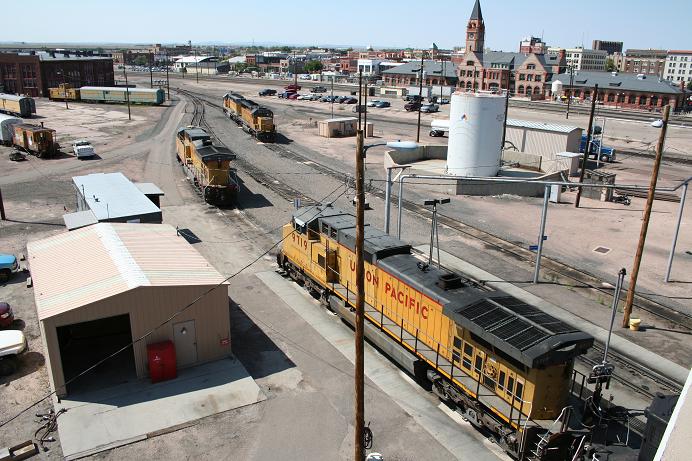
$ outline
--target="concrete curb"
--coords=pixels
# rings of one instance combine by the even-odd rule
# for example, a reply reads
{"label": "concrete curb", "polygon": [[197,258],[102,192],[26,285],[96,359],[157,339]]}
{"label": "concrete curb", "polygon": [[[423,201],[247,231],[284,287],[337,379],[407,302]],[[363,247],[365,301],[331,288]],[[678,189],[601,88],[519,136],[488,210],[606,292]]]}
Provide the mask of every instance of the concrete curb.
{"label": "concrete curb", "polygon": [[[599,342],[605,343],[608,331],[573,314],[529,292],[487,272],[447,252],[440,250],[440,257],[442,265],[465,274],[477,280],[482,280],[490,287],[504,292],[530,304],[537,306],[547,313],[590,334]],[[635,362],[640,363],[654,371],[675,381],[681,385],[685,383],[688,376],[689,370],[630,341],[616,335],[612,335],[610,345],[613,350]],[[426,254],[429,252],[429,245],[421,245],[414,248]]]}

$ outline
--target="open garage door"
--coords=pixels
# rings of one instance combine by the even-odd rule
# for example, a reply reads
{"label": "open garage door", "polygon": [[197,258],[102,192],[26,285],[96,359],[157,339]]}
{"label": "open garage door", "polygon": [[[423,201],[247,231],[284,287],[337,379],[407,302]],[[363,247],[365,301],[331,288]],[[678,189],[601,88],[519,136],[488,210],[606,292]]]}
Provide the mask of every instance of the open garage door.
{"label": "open garage door", "polygon": [[[67,382],[94,364],[130,343],[132,339],[129,314],[117,316],[59,327],[57,330],[61,359],[65,380]],[[113,386],[136,378],[136,372],[133,349],[130,347],[79,378],[73,383],[67,385],[67,393],[82,392]]]}

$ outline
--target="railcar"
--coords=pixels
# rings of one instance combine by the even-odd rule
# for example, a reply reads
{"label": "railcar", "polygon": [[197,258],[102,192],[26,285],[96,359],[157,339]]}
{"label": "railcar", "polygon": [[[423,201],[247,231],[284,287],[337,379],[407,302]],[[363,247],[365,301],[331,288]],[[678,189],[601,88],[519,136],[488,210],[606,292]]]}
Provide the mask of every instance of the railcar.
{"label": "railcar", "polygon": [[8,115],[0,114],[0,144],[5,145],[12,145],[13,141],[14,133],[14,125],[21,124],[23,123],[22,119],[12,116]]}
{"label": "railcar", "polygon": [[36,125],[26,124],[15,124],[13,127],[13,144],[19,148],[29,153],[43,158],[53,156],[57,150],[57,146],[55,140],[55,130]]}
{"label": "railcar", "polygon": [[31,117],[32,113],[35,113],[35,103],[33,98],[29,97],[0,93],[0,111],[11,115],[15,115],[20,117],[27,118]]}
{"label": "railcar", "polygon": [[144,104],[161,105],[165,100],[165,91],[161,89],[132,88],[118,87],[99,87],[83,86],[79,90],[80,101],[88,102],[107,103],[127,103],[129,97],[130,104]]}
{"label": "railcar", "polygon": [[49,88],[49,100],[62,101],[66,100],[70,101],[80,101],[80,88],[75,88],[70,84],[61,84],[56,88]]}
{"label": "railcar", "polygon": [[229,93],[224,96],[223,108],[224,112],[230,119],[234,121],[246,131],[262,142],[274,142],[276,135],[276,129],[273,118],[273,112],[269,109],[258,104],[251,100],[245,98],[241,95],[237,93]]}
{"label": "railcar", "polygon": [[[455,273],[431,266],[412,252],[411,246],[366,225],[364,249],[365,269],[365,318],[374,328],[365,330],[382,334],[403,351],[405,355],[391,355],[400,365],[431,386],[435,393],[475,425],[493,431],[500,446],[519,459],[570,459],[579,434],[568,428],[570,388],[575,357],[586,352],[594,342],[592,337],[526,303],[504,293],[483,288],[472,280]],[[323,302],[338,313],[347,313],[355,304],[355,245],[356,233],[354,216],[328,205],[296,209],[291,222],[283,227],[283,244],[277,256],[277,263],[294,279],[319,296]],[[416,359],[412,366],[405,357]]]}
{"label": "railcar", "polygon": [[178,130],[176,137],[177,159],[186,174],[195,188],[200,191],[207,203],[221,206],[230,205],[236,200],[239,186],[235,170],[231,166],[231,162],[236,159],[236,154],[224,147],[213,145],[210,135],[200,127],[186,127]]}

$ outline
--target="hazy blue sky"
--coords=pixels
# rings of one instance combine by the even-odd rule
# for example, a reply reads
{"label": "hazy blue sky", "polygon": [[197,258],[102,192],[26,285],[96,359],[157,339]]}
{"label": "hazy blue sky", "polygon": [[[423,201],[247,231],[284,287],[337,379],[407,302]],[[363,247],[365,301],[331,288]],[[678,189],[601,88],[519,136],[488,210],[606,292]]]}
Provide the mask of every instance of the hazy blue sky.
{"label": "hazy blue sky", "polygon": [[[32,0],[29,7],[26,2],[2,0],[3,25],[0,29],[0,41],[170,43],[216,41],[226,43],[249,42],[279,42],[289,44],[325,44],[385,47],[428,47],[433,42],[445,48],[463,44],[465,28],[474,0],[409,1],[349,0],[276,1],[272,0],[166,0],[119,0],[113,1],[89,0]],[[692,29],[688,23],[692,14],[692,0],[551,0],[544,2],[504,0],[481,0],[486,29],[486,46],[509,51],[515,49],[523,35],[542,35],[548,44],[569,47],[583,43],[589,48],[593,39],[624,41],[625,48],[692,49]]]}

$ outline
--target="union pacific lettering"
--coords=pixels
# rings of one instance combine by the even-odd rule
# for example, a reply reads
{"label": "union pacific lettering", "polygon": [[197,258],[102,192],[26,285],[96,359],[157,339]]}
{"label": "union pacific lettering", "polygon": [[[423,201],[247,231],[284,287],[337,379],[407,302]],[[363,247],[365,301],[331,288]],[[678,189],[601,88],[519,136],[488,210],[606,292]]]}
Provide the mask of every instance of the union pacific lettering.
{"label": "union pacific lettering", "polygon": [[[366,269],[365,276],[366,282],[371,284],[376,287],[378,286],[379,282],[379,278],[377,275]],[[350,268],[353,273],[355,273],[356,268],[356,264],[354,260],[350,260]]]}
{"label": "union pacific lettering", "polygon": [[417,314],[421,315],[422,318],[426,320],[428,319],[429,308],[424,304],[414,298],[403,292],[398,290],[387,281],[385,284],[385,295],[388,295],[395,300],[401,305],[408,308],[409,310],[414,309]]}

